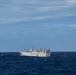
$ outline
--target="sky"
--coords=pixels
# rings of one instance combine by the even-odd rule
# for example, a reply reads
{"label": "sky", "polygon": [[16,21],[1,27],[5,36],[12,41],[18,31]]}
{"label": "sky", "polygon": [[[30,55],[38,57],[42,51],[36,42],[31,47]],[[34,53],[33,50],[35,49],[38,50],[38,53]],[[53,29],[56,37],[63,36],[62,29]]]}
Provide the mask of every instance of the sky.
{"label": "sky", "polygon": [[76,51],[76,0],[0,0],[0,52],[16,52],[21,50],[26,51],[30,49],[30,48],[41,49],[41,48],[43,49],[47,48],[46,49],[50,48],[51,51]]}

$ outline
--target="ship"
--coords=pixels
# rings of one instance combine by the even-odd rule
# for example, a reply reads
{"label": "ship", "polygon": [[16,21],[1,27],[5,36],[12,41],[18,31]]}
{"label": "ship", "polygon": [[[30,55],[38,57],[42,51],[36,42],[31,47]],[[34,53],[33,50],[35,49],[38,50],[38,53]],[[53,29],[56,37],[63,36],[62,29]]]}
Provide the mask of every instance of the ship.
{"label": "ship", "polygon": [[27,56],[40,57],[50,57],[51,55],[51,50],[47,49],[49,50],[41,50],[43,49],[37,50],[31,49],[28,51],[23,51],[19,52],[20,56]]}

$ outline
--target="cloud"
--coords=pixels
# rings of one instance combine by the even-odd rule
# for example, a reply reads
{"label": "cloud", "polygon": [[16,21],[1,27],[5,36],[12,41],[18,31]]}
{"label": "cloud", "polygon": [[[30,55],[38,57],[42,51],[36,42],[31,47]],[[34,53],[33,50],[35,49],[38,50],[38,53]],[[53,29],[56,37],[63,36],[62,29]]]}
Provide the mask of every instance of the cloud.
{"label": "cloud", "polygon": [[71,4],[76,4],[76,0],[68,0],[68,3]]}
{"label": "cloud", "polygon": [[73,25],[69,25],[70,29],[71,30],[72,30],[76,29],[76,24],[71,24]]}
{"label": "cloud", "polygon": [[52,0],[54,1],[50,0],[51,1],[43,0],[0,0],[0,11],[1,9],[0,14],[0,24],[12,23],[16,22],[29,21],[43,20],[50,19],[57,19],[70,16],[76,16],[76,12],[75,10],[76,6],[75,5],[76,1],[74,0],[62,0],[64,1],[57,0],[59,1]]}

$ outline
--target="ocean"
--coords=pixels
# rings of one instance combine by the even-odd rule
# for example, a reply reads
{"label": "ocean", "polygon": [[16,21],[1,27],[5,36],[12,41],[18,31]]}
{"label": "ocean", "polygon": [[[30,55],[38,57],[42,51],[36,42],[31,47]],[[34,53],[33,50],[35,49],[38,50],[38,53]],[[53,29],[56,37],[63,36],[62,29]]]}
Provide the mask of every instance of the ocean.
{"label": "ocean", "polygon": [[24,57],[19,55],[18,53],[14,52],[6,52],[4,53],[0,53],[0,75],[76,75],[76,52],[52,52],[51,57],[47,58],[32,57]]}

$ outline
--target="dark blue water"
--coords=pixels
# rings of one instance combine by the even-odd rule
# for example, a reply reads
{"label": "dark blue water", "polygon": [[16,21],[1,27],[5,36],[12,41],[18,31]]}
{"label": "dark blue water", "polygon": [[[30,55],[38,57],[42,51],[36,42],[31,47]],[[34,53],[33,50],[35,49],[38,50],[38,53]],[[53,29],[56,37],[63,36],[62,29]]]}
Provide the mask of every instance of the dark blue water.
{"label": "dark blue water", "polygon": [[[18,55],[20,54],[16,53],[0,53],[0,75],[76,75],[76,52],[56,52],[52,52],[52,54],[50,58],[45,58],[31,57],[22,57]],[[63,54],[65,53],[65,55]]]}

